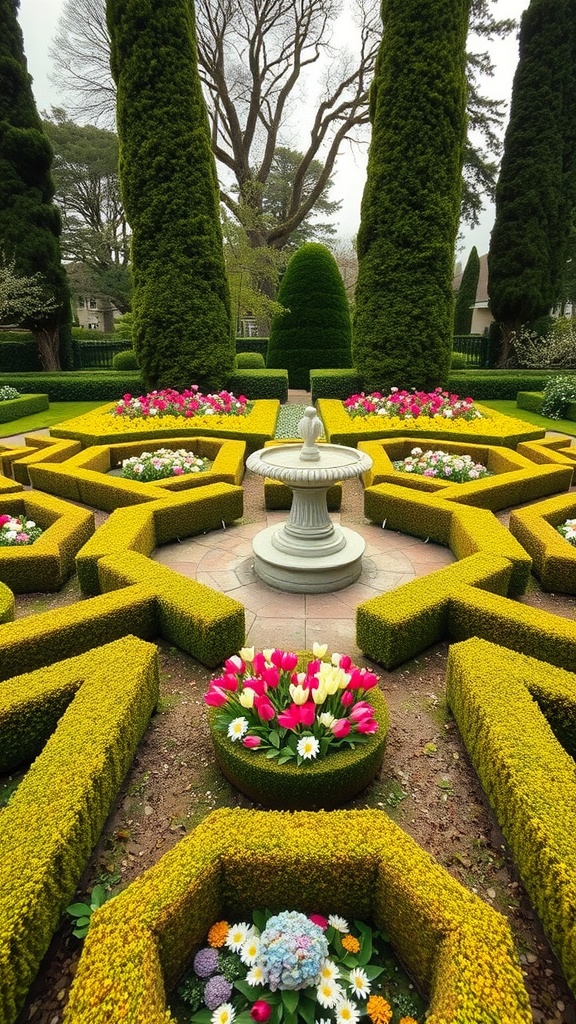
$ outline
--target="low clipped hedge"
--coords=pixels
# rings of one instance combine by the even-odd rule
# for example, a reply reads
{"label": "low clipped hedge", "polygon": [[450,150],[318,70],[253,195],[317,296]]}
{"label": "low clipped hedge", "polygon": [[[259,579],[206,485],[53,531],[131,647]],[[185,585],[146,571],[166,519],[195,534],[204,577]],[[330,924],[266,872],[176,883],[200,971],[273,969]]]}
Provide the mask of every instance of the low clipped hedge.
{"label": "low clipped hedge", "polygon": [[379,727],[377,732],[356,748],[337,751],[313,763],[299,766],[292,764],[280,765],[272,760],[268,760],[262,752],[252,751],[230,741],[225,734],[213,728],[218,713],[218,708],[207,708],[211,735],[218,763],[225,777],[238,789],[252,800],[264,807],[287,810],[305,810],[330,809],[340,806],[363,790],[375,776],[382,763],[389,724],[388,709],[382,693],[376,689],[371,689],[368,699],[374,708]]}
{"label": "low clipped hedge", "polygon": [[530,426],[523,421],[478,406],[485,418],[468,421],[461,419],[447,421],[443,418],[420,416],[409,421],[397,417],[361,416],[351,417],[341,401],[321,399],[317,402],[318,414],[322,419],[327,439],[332,443],[355,446],[361,441],[375,440],[391,437],[405,437],[408,429],[415,440],[421,435],[427,439],[456,441],[475,444],[487,444],[515,449],[519,442],[543,438],[546,430]]}
{"label": "low clipped hedge", "polygon": [[519,656],[483,640],[473,639],[450,647],[447,672],[447,698],[476,771],[496,815],[531,900],[559,960],[569,985],[576,996],[576,802],[576,784],[573,760],[553,735],[559,730],[573,753],[576,748],[576,677],[533,658]]}
{"label": "low clipped hedge", "polygon": [[33,491],[1,496],[0,511],[4,514],[24,516],[43,528],[44,532],[34,543],[29,545],[0,547],[0,575],[3,582],[15,593],[45,592],[58,591],[74,570],[74,560],[77,553],[94,533],[94,517],[91,511],[76,507],[45,494]]}
{"label": "low clipped hedge", "polygon": [[47,394],[27,394],[17,398],[0,401],[0,423],[8,422],[49,409],[49,400]]}
{"label": "low clipped hedge", "polygon": [[237,395],[243,394],[252,401],[268,399],[274,399],[283,404],[288,400],[288,371],[281,369],[238,369],[228,378],[226,386],[228,390]]}
{"label": "low clipped hedge", "polygon": [[[506,399],[515,401],[519,391],[543,391],[547,380],[552,376],[557,376],[559,371],[531,370],[482,370],[478,369],[460,370],[453,368],[450,372],[447,386],[448,390],[462,397],[471,397],[477,401]],[[361,376],[354,370],[322,369],[309,371],[313,403],[320,398],[344,400],[354,394],[365,390]],[[576,371],[562,370],[563,375]]]}
{"label": "low clipped hedge", "polygon": [[[544,400],[544,394],[539,392],[519,392],[516,399],[518,407],[536,413],[540,414]],[[567,405],[566,410],[562,415],[564,419],[576,421],[576,403],[572,402]]]}
{"label": "low clipped hedge", "polygon": [[362,390],[362,379],[354,369],[318,369],[310,371],[310,380],[311,400],[314,405],[319,398],[339,399],[343,401]]}
{"label": "low clipped hedge", "polygon": [[[65,907],[70,902],[158,700],[159,687],[156,648],[130,636],[66,662],[3,683],[0,687],[0,747],[13,762],[41,750],[2,814],[0,848],[0,1019],[8,1024],[15,1020]],[[54,729],[57,702],[68,705]],[[43,693],[45,679],[47,714],[42,715]]]}
{"label": "low clipped hedge", "polygon": [[83,371],[28,373],[0,373],[0,386],[10,385],[22,392],[44,392],[51,402],[96,401],[101,400],[107,402],[116,401],[126,393],[139,395],[145,391],[145,385],[139,371],[102,371],[91,370]]}
{"label": "low clipped hedge", "polygon": [[576,594],[576,547],[571,544],[555,529],[569,519],[576,518],[576,496],[573,492],[523,508],[514,510],[511,514],[509,528],[512,535],[518,540],[533,559],[534,573],[540,580],[544,590],[560,593]]}
{"label": "low clipped hedge", "polygon": [[242,917],[264,903],[274,911],[286,908],[325,914],[336,913],[371,920],[389,933],[398,954],[430,1002],[427,1024],[485,1024],[497,1020],[505,1024],[529,1024],[532,1017],[508,925],[504,918],[457,882],[381,811],[300,813],[264,812],[226,809],[211,813],[195,830],[115,898],[95,912],[64,1015],[64,1024],[119,1024],[128,1019],[134,1024],[166,1024],[166,991],[175,985],[194,949],[222,914]]}
{"label": "low clipped hedge", "polygon": [[111,415],[116,403],[100,407],[85,415],[73,418],[51,428],[51,436],[81,441],[84,447],[142,440],[147,441],[154,440],[161,441],[175,437],[204,436],[245,441],[248,454],[257,450],[274,437],[280,404],[277,400],[262,400],[255,402],[250,412],[243,416],[232,416],[218,415],[191,417],[166,416],[159,419],[152,417],[136,419]]}

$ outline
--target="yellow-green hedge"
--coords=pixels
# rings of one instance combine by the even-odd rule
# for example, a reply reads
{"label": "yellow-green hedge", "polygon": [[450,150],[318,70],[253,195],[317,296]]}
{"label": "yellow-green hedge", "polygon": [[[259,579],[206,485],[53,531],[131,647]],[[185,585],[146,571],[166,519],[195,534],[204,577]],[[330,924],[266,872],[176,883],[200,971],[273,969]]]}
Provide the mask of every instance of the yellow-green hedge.
{"label": "yellow-green hedge", "polygon": [[58,465],[46,460],[27,467],[34,487],[110,512],[121,507],[145,503],[171,493],[186,491],[220,482],[239,486],[244,470],[245,442],[201,437],[173,437],[162,440],[162,446],[174,449],[185,447],[192,448],[197,456],[210,459],[213,465],[207,470],[198,474],[187,474],[158,481],[145,483],[108,475],[110,470],[121,464],[122,460],[141,453],[152,446],[147,441],[142,441],[113,445],[91,446]]}
{"label": "yellow-green hedge", "polygon": [[343,749],[305,766],[290,764],[281,765],[257,751],[251,751],[230,741],[225,734],[213,728],[219,709],[208,708],[208,718],[217,761],[223,773],[233,785],[255,802],[269,808],[300,810],[330,809],[341,805],[351,799],[368,785],[379,769],[382,762],[389,725],[388,709],[382,693],[374,687],[367,698],[373,706],[379,726],[378,731],[355,749]]}
{"label": "yellow-green hedge", "polygon": [[538,464],[552,464],[573,467],[573,483],[576,483],[576,448],[571,447],[571,438],[565,437],[559,437],[547,438],[536,441],[524,442],[518,445],[518,453],[523,455],[530,460]]}
{"label": "yellow-green hedge", "polygon": [[405,437],[408,429],[415,439],[420,435],[426,438],[453,440],[473,443],[501,445],[514,449],[520,441],[533,440],[544,437],[546,431],[528,425],[521,420],[503,415],[477,404],[477,408],[485,414],[485,418],[468,421],[461,419],[450,421],[421,416],[408,422],[401,418],[372,416],[351,418],[340,400],[322,398],[317,401],[318,413],[323,422],[327,439],[332,443],[356,446],[359,441],[375,440],[386,437]]}
{"label": "yellow-green hedge", "polygon": [[24,485],[30,485],[29,467],[38,463],[48,462],[57,464],[64,461],[72,456],[82,448],[78,441],[58,440],[54,438],[35,435],[25,436],[26,447],[5,452],[3,456],[3,461],[8,461],[11,466],[11,472],[15,479]]}
{"label": "yellow-green hedge", "polygon": [[0,624],[14,620],[15,606],[15,601],[13,592],[4,584],[0,582]]}
{"label": "yellow-green hedge", "polygon": [[523,508],[515,510],[511,513],[509,529],[512,535],[518,540],[533,559],[535,573],[539,578],[544,590],[570,594],[576,594],[576,548],[557,532],[556,527],[563,524],[567,519],[576,518],[576,496],[573,492]]}
{"label": "yellow-green hedge", "polygon": [[[558,718],[570,735],[574,751],[576,708],[576,677],[537,660],[521,656],[482,640],[475,639],[450,647],[447,674],[447,697],[472,761],[495,812],[531,900],[561,964],[568,983],[576,996],[576,780],[573,760],[554,736]],[[543,704],[551,720],[552,730],[540,709]]]}
{"label": "yellow-green hedge", "polygon": [[165,989],[174,985],[194,948],[223,913],[242,916],[264,903],[269,908],[336,913],[369,919],[388,931],[399,955],[430,1000],[429,1024],[529,1024],[532,1016],[506,920],[464,888],[385,815],[378,811],[294,813],[223,810],[211,813],[200,826],[118,896],[95,913],[64,1016],[64,1024],[167,1024]]}
{"label": "yellow-green hedge", "polygon": [[79,440],[84,447],[142,440],[173,438],[177,436],[185,437],[199,435],[240,440],[246,442],[248,454],[264,446],[265,442],[274,437],[280,404],[277,400],[256,400],[249,415],[243,416],[173,417],[133,419],[110,415],[117,403],[101,407],[83,416],[71,419],[51,428],[51,436]]}
{"label": "yellow-green hedge", "polygon": [[[57,671],[71,701],[50,736],[54,715],[46,715],[43,748],[0,817],[0,1019],[7,1024],[13,1024],[63,911],[73,897],[78,881],[103,827],[159,696],[156,648],[128,636],[121,640],[59,665]],[[55,675],[48,669],[29,677],[31,703],[38,702],[44,674]],[[14,698],[26,719],[26,681],[21,677],[14,682]],[[7,681],[0,687],[3,709],[10,708],[11,682]],[[3,747],[3,727],[14,737],[13,722],[0,721],[0,747]],[[38,732],[40,715],[36,714],[34,732]]]}
{"label": "yellow-green hedge", "polygon": [[32,545],[0,547],[0,575],[4,583],[15,593],[58,591],[72,573],[76,554],[94,533],[94,517],[92,512],[71,505],[53,497],[34,491],[20,492],[15,495],[4,496],[0,504],[0,511],[6,514],[24,516],[43,528],[44,532]]}
{"label": "yellow-green hedge", "polygon": [[107,555],[132,550],[149,556],[156,547],[169,542],[220,528],[242,517],[243,511],[243,489],[223,482],[192,489],[187,492],[159,497],[156,490],[153,500],[148,499],[145,505],[116,509],[78,554],[75,562],[82,593],[90,594],[99,593],[98,561]]}

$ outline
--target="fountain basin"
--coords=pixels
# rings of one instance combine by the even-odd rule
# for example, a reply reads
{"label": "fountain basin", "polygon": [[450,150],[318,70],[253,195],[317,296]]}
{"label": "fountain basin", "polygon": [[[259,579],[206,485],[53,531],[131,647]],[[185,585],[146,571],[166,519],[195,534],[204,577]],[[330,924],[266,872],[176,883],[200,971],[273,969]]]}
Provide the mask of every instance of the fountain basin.
{"label": "fountain basin", "polygon": [[253,539],[256,572],[262,580],[277,589],[293,592],[313,593],[330,592],[345,588],[357,580],[361,573],[365,543],[363,538],[352,530],[333,523],[327,510],[327,492],[334,483],[360,476],[370,468],[372,461],[365,453],[342,445],[322,444],[318,447],[315,442],[322,427],[313,407],[309,407],[299,425],[304,445],[292,443],[261,449],[250,456],[246,464],[249,470],[263,476],[280,481],[291,488],[293,497],[288,520],[281,525],[268,527]]}

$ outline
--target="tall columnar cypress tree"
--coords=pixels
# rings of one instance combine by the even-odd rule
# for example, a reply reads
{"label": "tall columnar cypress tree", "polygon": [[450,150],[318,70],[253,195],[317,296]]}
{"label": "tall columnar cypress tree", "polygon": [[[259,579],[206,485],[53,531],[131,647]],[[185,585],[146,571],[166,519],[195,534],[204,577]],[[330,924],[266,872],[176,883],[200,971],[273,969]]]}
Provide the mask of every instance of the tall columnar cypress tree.
{"label": "tall columnar cypress tree", "polygon": [[576,5],[573,0],[532,0],[522,17],[519,41],[519,61],[514,79],[509,123],[506,131],[501,169],[496,191],[496,216],[490,242],[488,288],[492,314],[503,330],[499,362],[505,362],[509,354],[510,333],[550,312],[557,298],[575,199],[576,142]]}
{"label": "tall columnar cypress tree", "polygon": [[198,74],[193,4],[186,0],[107,0],[107,19],[112,42],[111,67],[118,88],[117,115],[120,150],[120,179],[126,215],[132,230],[134,346],[148,386],[182,388],[195,383],[206,389],[221,386],[234,365],[235,349],[231,328],[230,304],[224,264],[216,171],[210,144],[208,122]]}
{"label": "tall columnar cypress tree", "polygon": [[51,175],[52,152],[36,108],[24,53],[22,33],[17,20],[19,0],[0,0],[0,244],[7,259],[15,258],[15,272],[25,278],[41,273],[47,296],[53,297],[57,305],[54,311],[30,316],[21,324],[34,332],[38,342],[42,363],[45,369],[69,368],[71,364],[71,331],[72,313],[65,271],[62,265],[59,242],[61,223],[59,211],[52,201],[54,190]]}
{"label": "tall columnar cypress tree", "polygon": [[357,286],[353,346],[354,361],[367,389],[385,389],[391,386],[429,388],[446,384],[450,363],[453,309],[452,283],[454,249],[458,225],[465,126],[466,83],[465,69],[469,0],[382,0],[383,36],[378,56],[371,98],[372,136],[358,239],[359,276]]}
{"label": "tall columnar cypress tree", "polygon": [[453,330],[455,335],[466,335],[470,333],[472,318],[472,307],[476,300],[480,269],[480,262],[476,247],[472,247],[461,280],[460,287],[456,296],[454,312],[454,326]]}
{"label": "tall columnar cypress tree", "polygon": [[274,317],[271,327],[267,360],[267,367],[288,369],[290,388],[308,389],[310,385],[309,374],[310,369],[351,367],[351,325],[349,305],[343,281],[335,259],[325,245],[311,242],[301,246],[290,259],[279,288],[278,301],[287,311]]}

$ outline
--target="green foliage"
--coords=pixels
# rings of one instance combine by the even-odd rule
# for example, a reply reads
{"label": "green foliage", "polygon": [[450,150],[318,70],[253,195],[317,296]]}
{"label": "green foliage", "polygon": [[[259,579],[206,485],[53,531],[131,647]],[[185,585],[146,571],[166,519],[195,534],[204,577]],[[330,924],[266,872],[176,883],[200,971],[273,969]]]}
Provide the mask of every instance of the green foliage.
{"label": "green foliage", "polygon": [[475,246],[471,250],[461,280],[460,287],[457,294],[455,303],[453,333],[457,335],[470,335],[472,319],[472,307],[475,303],[480,269],[480,263],[477,250]]}
{"label": "green foliage", "polygon": [[311,399],[313,405],[318,398],[328,398],[345,400],[352,395],[362,390],[362,381],[355,369],[325,369],[323,370],[311,370],[310,375]]}
{"label": "green foliage", "polygon": [[457,352],[453,352],[451,356],[451,369],[465,369],[467,365],[467,361],[466,357],[463,353]]}
{"label": "green foliage", "polygon": [[140,0],[109,0],[107,7],[108,26],[111,38],[111,66],[118,90],[117,120],[120,143],[120,179],[126,214],[132,230],[134,345],[148,388],[174,387],[182,389],[194,383],[209,391],[222,386],[235,361],[230,319],[230,301],[224,266],[216,174],[205,107],[197,67],[193,5],[183,0],[161,0],[148,9],[144,19]]}
{"label": "green foliage", "polygon": [[499,360],[503,364],[508,356],[508,333],[549,312],[557,299],[566,259],[566,248],[576,194],[576,110],[574,100],[576,85],[574,70],[576,58],[576,8],[572,0],[532,0],[522,17],[520,33],[520,57],[514,80],[509,123],[505,138],[501,170],[496,192],[496,216],[490,244],[488,285],[491,309],[496,320],[503,325],[503,343]]}
{"label": "green foliage", "polygon": [[[262,199],[262,208],[265,220],[270,228],[289,221],[291,214],[291,205],[295,188],[296,177],[305,155],[288,147],[278,146],[274,154]],[[288,246],[293,250],[305,243],[313,240],[326,245],[334,238],[337,229],[333,223],[316,221],[317,214],[332,218],[340,209],[342,202],[330,200],[328,195],[334,184],[332,177],[328,177],[325,185],[311,212],[303,217],[298,227],[289,234]],[[300,186],[301,205],[305,204],[324,171],[324,165],[318,159],[312,159],[304,172]]]}
{"label": "green foliage", "polygon": [[60,256],[59,239],[61,224],[59,211],[52,201],[51,150],[34,103],[30,77],[27,72],[22,35],[17,19],[18,4],[11,0],[0,0],[0,21],[2,28],[0,47],[0,241],[9,261],[14,260],[16,274],[26,278],[34,278],[39,273],[47,293],[55,302],[50,310],[46,305],[26,312],[18,321],[39,336],[45,368],[59,369],[60,360],[65,367],[70,365],[71,355],[69,330],[72,318],[69,292]]}
{"label": "green foliage", "polygon": [[554,376],[547,382],[544,391],[544,400],[541,407],[541,415],[553,419],[559,419],[565,414],[569,405],[576,402],[576,375],[568,377],[566,376]]}
{"label": "green foliage", "polygon": [[113,358],[113,369],[117,371],[132,370],[138,370],[139,366],[136,354],[132,348],[127,350],[116,353]]}
{"label": "green foliage", "polygon": [[252,401],[259,399],[276,399],[282,403],[286,402],[288,397],[288,374],[286,370],[274,370],[268,368],[252,370],[238,369],[227,379],[226,386],[228,390],[237,395],[243,394]]}
{"label": "green foliage", "polygon": [[465,53],[469,2],[460,0],[382,0],[384,30],[371,91],[372,136],[358,241],[359,274],[357,283],[353,351],[354,363],[368,390],[388,391],[391,386],[429,390],[446,384],[450,361],[453,304],[452,295],[453,256],[459,217],[466,106]]}
{"label": "green foliage", "polygon": [[263,355],[258,352],[250,352],[239,352],[236,356],[236,367],[239,369],[265,369],[265,361]]}
{"label": "green foliage", "polygon": [[351,327],[349,307],[343,281],[334,258],[325,246],[311,242],[302,246],[290,259],[278,293],[278,301],[286,310],[273,319],[268,348],[267,364],[269,368],[282,367],[288,370],[290,388],[309,389],[309,370],[320,367],[351,367]]}
{"label": "green foliage", "polygon": [[66,907],[66,912],[73,918],[75,925],[72,934],[78,938],[85,938],[89,928],[92,912],[102,906],[112,895],[101,885],[95,885],[90,895],[90,903],[80,902],[74,903]]}
{"label": "green foliage", "polygon": [[124,393],[141,394],[144,386],[140,373],[133,371],[86,371],[64,373],[0,373],[0,384],[8,384],[17,388],[24,393],[43,392],[49,396],[50,401],[74,402],[81,401],[97,401],[108,402],[117,401]]}

